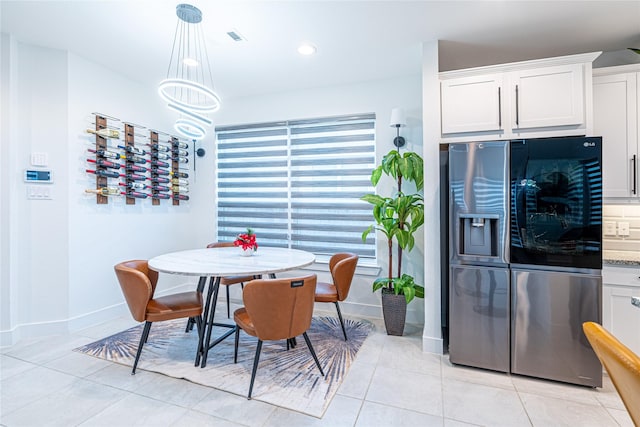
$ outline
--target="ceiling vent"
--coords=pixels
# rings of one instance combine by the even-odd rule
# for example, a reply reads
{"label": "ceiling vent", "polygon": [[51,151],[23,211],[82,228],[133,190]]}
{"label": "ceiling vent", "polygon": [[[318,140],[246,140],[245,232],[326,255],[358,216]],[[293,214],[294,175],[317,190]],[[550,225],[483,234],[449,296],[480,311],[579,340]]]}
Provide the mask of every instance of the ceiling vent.
{"label": "ceiling vent", "polygon": [[225,33],[235,42],[247,41],[246,40],[246,38],[237,31],[238,30],[233,29]]}

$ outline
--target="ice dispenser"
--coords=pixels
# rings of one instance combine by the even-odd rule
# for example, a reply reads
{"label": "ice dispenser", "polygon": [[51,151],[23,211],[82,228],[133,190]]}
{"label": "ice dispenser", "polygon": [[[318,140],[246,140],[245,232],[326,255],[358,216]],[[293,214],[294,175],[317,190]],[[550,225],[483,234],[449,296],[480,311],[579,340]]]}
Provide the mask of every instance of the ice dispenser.
{"label": "ice dispenser", "polygon": [[460,243],[459,247],[461,250],[460,255],[465,255],[488,256],[494,257],[498,256],[499,240],[499,215],[494,215],[481,214],[479,215],[459,215],[460,228]]}

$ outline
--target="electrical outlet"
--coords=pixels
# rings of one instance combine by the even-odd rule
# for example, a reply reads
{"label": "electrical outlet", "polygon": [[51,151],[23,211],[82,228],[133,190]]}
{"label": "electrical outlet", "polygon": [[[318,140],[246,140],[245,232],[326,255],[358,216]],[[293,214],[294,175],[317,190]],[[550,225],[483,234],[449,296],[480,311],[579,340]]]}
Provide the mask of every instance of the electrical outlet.
{"label": "electrical outlet", "polygon": [[629,223],[627,222],[618,222],[618,235],[621,236],[629,236]]}
{"label": "electrical outlet", "polygon": [[606,236],[615,236],[617,235],[616,226],[616,222],[614,221],[604,221],[604,229],[603,234]]}

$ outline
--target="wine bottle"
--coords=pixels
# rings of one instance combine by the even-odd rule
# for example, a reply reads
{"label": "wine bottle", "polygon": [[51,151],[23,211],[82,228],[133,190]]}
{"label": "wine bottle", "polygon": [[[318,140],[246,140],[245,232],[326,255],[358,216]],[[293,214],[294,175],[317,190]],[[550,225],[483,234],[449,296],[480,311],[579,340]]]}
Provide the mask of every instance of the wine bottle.
{"label": "wine bottle", "polygon": [[171,183],[177,185],[181,185],[188,186],[189,184],[188,180],[176,178],[172,178],[171,181]]}
{"label": "wine bottle", "polygon": [[142,157],[135,155],[134,155],[127,153],[126,157],[125,155],[126,160],[132,162],[142,164],[146,164],[147,162],[147,160]]}
{"label": "wine bottle", "polygon": [[118,139],[119,137],[119,132],[118,130],[108,129],[99,129],[101,130],[86,129],[86,132],[98,135],[99,136],[106,138],[111,138]]}
{"label": "wine bottle", "polygon": [[176,160],[176,161],[180,163],[188,163],[188,158],[184,157],[178,157],[174,159]]}
{"label": "wine bottle", "polygon": [[172,175],[177,178],[189,178],[189,175],[187,173],[181,172],[171,172]]}
{"label": "wine bottle", "polygon": [[147,176],[130,173],[125,174],[120,174],[119,176],[127,178],[128,180],[139,181],[143,181],[149,178],[145,177]]}
{"label": "wine bottle", "polygon": [[188,156],[189,154],[187,150],[179,149],[174,149],[172,153],[177,156]]}
{"label": "wine bottle", "polygon": [[152,166],[161,167],[169,167],[171,166],[167,163],[156,160],[151,160],[150,163]]}
{"label": "wine bottle", "polygon": [[171,147],[168,146],[155,143],[153,144],[148,144],[151,148],[156,150],[159,152],[171,152]]}
{"label": "wine bottle", "polygon": [[151,188],[153,190],[159,191],[163,192],[161,191],[167,192],[171,190],[171,188],[165,186],[157,185],[153,185],[148,188]]}
{"label": "wine bottle", "polygon": [[99,176],[104,177],[118,178],[120,175],[119,173],[115,171],[105,170],[92,170],[86,169],[86,172],[95,174]]}
{"label": "wine bottle", "polygon": [[149,188],[148,186],[142,183],[138,182],[130,182],[126,183],[120,182],[119,185],[122,186],[126,187],[129,189],[133,190],[140,189],[144,189]]}
{"label": "wine bottle", "polygon": [[121,194],[128,196],[126,197],[141,198],[146,198],[149,196],[145,193],[142,193],[134,191],[128,191],[126,192],[121,192]]}
{"label": "wine bottle", "polygon": [[151,154],[151,158],[154,159],[166,160],[171,159],[171,155],[166,153],[158,152],[152,152]]}
{"label": "wine bottle", "polygon": [[178,193],[174,193],[172,196],[173,199],[180,200],[189,200],[189,196],[187,195],[180,194]]}
{"label": "wine bottle", "polygon": [[85,189],[86,194],[87,193],[92,193],[99,194],[105,196],[119,196],[120,192],[118,188],[112,187],[100,187],[102,188],[94,189]]}
{"label": "wine bottle", "polygon": [[99,159],[87,159],[88,162],[92,163],[109,168],[118,169],[122,167],[120,163],[108,161],[109,160]]}
{"label": "wine bottle", "polygon": [[153,175],[154,174],[166,176],[171,174],[172,173],[168,170],[155,167],[151,169],[150,169]]}
{"label": "wine bottle", "polygon": [[189,192],[189,188],[184,186],[172,186],[172,192],[177,193],[187,193]]}
{"label": "wine bottle", "polygon": [[124,150],[129,153],[142,156],[146,155],[146,151],[133,146],[126,146],[118,145],[118,148],[120,148]]}
{"label": "wine bottle", "polygon": [[169,183],[171,182],[170,179],[164,177],[158,176],[154,176],[156,177],[153,177],[149,180],[153,183],[151,184],[165,183]]}
{"label": "wine bottle", "polygon": [[177,141],[176,140],[173,144],[173,147],[182,149],[186,149],[188,148],[188,144],[183,142]]}
{"label": "wine bottle", "polygon": [[125,166],[126,171],[130,173],[131,172],[143,172],[143,173],[149,170],[147,168],[133,164],[129,164]]}
{"label": "wine bottle", "polygon": [[162,193],[155,193],[157,194],[152,194],[150,197],[153,199],[169,199],[172,197],[168,194]]}
{"label": "wine bottle", "polygon": [[101,149],[96,150],[94,149],[88,149],[89,152],[95,153],[95,154],[104,158],[119,159],[123,157],[118,153]]}

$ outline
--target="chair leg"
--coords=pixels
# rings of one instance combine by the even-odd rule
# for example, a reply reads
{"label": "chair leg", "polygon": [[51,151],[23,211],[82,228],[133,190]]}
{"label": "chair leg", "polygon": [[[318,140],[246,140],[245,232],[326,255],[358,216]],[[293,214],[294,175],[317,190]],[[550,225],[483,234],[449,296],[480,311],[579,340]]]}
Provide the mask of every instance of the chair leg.
{"label": "chair leg", "polygon": [[141,353],[144,343],[148,341],[147,340],[151,326],[152,322],[147,321],[145,324],[139,344],[139,345],[136,356],[133,366],[131,375],[135,375],[135,373],[137,366]]}
{"label": "chair leg", "polygon": [[226,295],[227,313],[227,317],[230,318],[230,297],[229,286],[226,286]]}
{"label": "chair leg", "polygon": [[248,396],[248,399],[251,399],[252,391],[254,383],[256,373],[259,361],[260,354],[262,345],[262,340],[258,340],[255,357],[254,358],[254,362],[252,371],[252,375],[250,385]]}
{"label": "chair leg", "polygon": [[337,311],[337,312],[341,325],[345,341],[347,341],[347,337],[343,319],[342,317],[340,308],[338,303],[336,300],[335,304]]}
{"label": "chair leg", "polygon": [[315,352],[306,332],[306,330],[303,334],[303,336],[308,347],[317,366],[321,373],[324,378],[324,374],[325,375],[317,357]]}
{"label": "chair leg", "polygon": [[234,363],[237,363],[237,358],[239,342],[239,338],[240,328],[236,325],[235,329],[235,333],[234,352]]}

